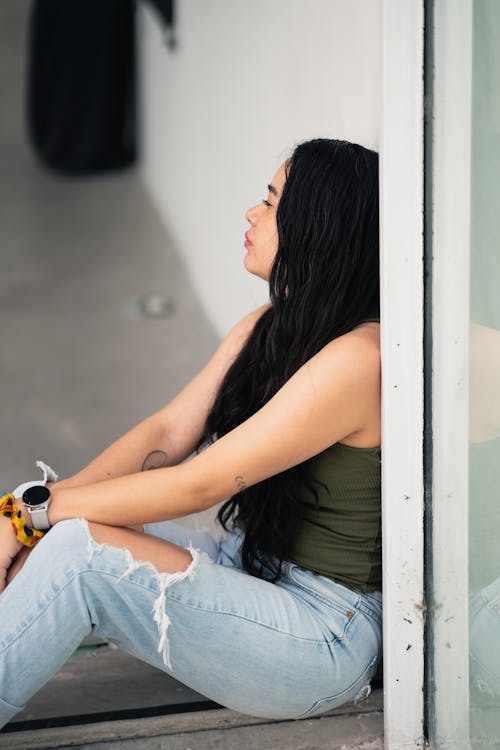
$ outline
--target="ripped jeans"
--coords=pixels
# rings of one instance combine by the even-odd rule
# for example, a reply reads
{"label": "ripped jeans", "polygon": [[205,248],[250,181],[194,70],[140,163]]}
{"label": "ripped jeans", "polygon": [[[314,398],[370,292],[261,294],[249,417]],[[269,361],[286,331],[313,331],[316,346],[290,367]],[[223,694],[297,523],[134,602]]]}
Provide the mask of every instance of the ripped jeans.
{"label": "ripped jeans", "polygon": [[158,668],[216,702],[246,714],[271,718],[300,718],[316,715],[351,700],[365,698],[382,651],[382,598],[380,592],[362,594],[286,562],[284,577],[274,584],[247,574],[242,568],[240,555],[241,533],[231,532],[218,542],[207,532],[196,532],[171,522],[149,524],[144,531],[189,549],[194,561],[181,573],[159,573],[151,564],[135,561],[128,550],[97,544],[90,535],[87,523],[80,518],[58,522],[34,548],[20,572],[0,596],[0,727],[7,723],[60,668],[89,633],[108,639],[130,654]]}

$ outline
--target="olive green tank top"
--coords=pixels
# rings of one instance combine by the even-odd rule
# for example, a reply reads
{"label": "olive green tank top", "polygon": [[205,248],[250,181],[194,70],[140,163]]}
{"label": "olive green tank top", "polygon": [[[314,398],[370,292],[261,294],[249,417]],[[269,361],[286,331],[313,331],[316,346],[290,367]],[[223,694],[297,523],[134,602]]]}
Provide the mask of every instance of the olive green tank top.
{"label": "olive green tank top", "polygon": [[310,460],[308,465],[312,482],[300,485],[299,492],[301,512],[299,521],[291,543],[288,559],[302,567],[332,579],[348,587],[364,593],[381,589],[381,448],[357,448],[337,442]]}
{"label": "olive green tank top", "polygon": [[360,592],[380,591],[382,586],[381,494],[381,447],[358,448],[338,442],[312,458],[307,464],[311,481],[300,485],[298,489],[301,508],[300,520],[292,539],[289,560],[304,568],[325,576]]}

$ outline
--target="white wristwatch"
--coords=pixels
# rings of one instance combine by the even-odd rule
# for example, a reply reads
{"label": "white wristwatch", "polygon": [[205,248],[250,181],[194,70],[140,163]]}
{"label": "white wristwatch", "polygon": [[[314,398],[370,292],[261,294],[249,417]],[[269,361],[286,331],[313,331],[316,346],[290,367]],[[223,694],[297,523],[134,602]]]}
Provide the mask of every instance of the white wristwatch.
{"label": "white wristwatch", "polygon": [[33,528],[40,530],[45,530],[51,527],[48,517],[47,511],[51,498],[50,490],[45,486],[47,482],[58,482],[58,476],[53,469],[42,461],[37,461],[35,465],[43,471],[43,480],[38,480],[25,482],[18,486],[12,493],[15,498],[21,497],[31,517]]}
{"label": "white wristwatch", "polygon": [[25,490],[22,496],[22,500],[30,514],[33,527],[38,530],[48,530],[51,526],[48,517],[47,511],[51,498],[50,490],[43,484],[38,484]]}

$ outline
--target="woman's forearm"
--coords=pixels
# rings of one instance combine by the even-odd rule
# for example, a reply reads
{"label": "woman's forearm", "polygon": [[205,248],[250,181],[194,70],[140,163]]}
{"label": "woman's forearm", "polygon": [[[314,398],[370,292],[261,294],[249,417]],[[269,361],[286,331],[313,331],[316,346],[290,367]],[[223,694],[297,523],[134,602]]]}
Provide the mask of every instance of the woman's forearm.
{"label": "woman's forearm", "polygon": [[190,479],[189,462],[178,466],[164,468],[157,471],[136,473],[82,486],[66,487],[55,485],[51,489],[52,498],[48,510],[48,516],[51,524],[70,518],[83,517],[90,521],[112,525],[130,527],[135,525],[170,519],[201,510],[213,504],[204,491]]}
{"label": "woman's forearm", "polygon": [[142,421],[135,427],[114,442],[79,472],[59,482],[49,485],[52,489],[84,486],[119,477],[143,471],[169,466],[176,462],[175,457],[169,456],[168,437],[166,427],[155,414]]}

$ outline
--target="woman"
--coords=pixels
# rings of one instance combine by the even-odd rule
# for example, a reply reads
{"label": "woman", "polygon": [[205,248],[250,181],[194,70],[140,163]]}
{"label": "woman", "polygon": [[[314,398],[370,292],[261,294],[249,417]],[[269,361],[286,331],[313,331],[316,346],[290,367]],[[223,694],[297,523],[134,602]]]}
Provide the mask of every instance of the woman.
{"label": "woman", "polygon": [[[245,268],[269,282],[270,303],[249,314],[229,333],[207,365],[173,401],[118,440],[75,476],[53,485],[46,513],[51,527],[21,563],[12,562],[0,603],[0,719],[5,724],[65,662],[88,633],[103,637],[223,705],[257,716],[281,718],[312,716],[365,694],[381,653],[380,398],[378,235],[378,160],[375,152],[349,142],[321,139],[300,144],[272,178],[266,199],[247,211]],[[218,513],[227,534],[218,542],[207,533],[190,532],[170,520],[208,508],[229,497]],[[12,532],[12,518],[0,517],[0,542],[7,569],[20,544]],[[29,532],[30,513],[20,496],[14,500],[26,518]],[[207,447],[185,462],[195,448]]]}

